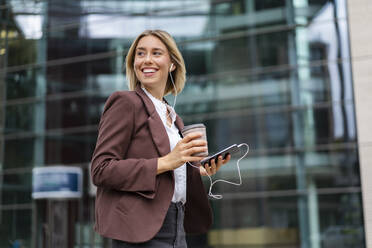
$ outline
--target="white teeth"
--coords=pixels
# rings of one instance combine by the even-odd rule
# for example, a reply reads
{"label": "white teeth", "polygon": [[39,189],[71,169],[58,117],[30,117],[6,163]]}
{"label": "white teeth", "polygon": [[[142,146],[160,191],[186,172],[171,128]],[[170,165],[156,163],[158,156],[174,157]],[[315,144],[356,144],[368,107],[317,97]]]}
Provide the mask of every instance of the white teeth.
{"label": "white teeth", "polygon": [[143,72],[146,73],[151,73],[157,71],[154,69],[143,69]]}

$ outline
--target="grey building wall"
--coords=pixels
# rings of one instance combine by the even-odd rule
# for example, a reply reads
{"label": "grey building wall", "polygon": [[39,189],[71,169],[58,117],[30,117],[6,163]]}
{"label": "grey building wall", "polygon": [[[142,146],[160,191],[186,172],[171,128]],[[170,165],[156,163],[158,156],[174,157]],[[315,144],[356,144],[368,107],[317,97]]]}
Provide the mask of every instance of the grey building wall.
{"label": "grey building wall", "polygon": [[372,2],[369,0],[348,0],[349,21],[353,76],[355,103],[357,124],[360,167],[360,171],[362,183],[362,189],[363,201],[365,228],[366,247],[372,247],[372,181],[371,177],[372,173],[372,89],[372,48],[371,44],[372,36]]}

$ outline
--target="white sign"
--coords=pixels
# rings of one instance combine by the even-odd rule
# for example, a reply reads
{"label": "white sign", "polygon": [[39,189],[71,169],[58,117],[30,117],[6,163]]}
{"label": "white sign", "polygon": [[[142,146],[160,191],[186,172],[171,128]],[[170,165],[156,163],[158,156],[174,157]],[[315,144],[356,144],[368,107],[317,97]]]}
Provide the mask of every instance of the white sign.
{"label": "white sign", "polygon": [[40,167],[34,168],[32,172],[33,176],[32,181],[32,199],[54,199],[77,198],[82,198],[82,170],[80,167],[64,166],[47,166],[45,167]]}

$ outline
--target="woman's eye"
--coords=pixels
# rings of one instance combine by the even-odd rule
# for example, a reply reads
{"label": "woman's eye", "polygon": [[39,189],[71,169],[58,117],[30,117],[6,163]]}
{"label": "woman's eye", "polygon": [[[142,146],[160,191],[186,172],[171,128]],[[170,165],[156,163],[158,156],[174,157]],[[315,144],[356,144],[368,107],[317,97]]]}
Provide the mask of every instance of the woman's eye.
{"label": "woman's eye", "polygon": [[161,52],[154,52],[153,54],[157,56],[161,55]]}
{"label": "woman's eye", "polygon": [[139,51],[135,54],[138,56],[143,56],[144,54],[144,52],[140,51]]}

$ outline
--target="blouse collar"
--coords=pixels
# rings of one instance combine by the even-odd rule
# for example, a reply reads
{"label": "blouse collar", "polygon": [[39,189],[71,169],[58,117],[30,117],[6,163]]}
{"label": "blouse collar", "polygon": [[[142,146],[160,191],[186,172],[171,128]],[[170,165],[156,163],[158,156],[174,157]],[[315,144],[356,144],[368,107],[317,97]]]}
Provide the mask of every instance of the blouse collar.
{"label": "blouse collar", "polygon": [[166,118],[167,113],[167,109],[168,109],[172,123],[172,126],[176,119],[176,114],[174,108],[168,104],[160,100],[155,97],[143,87],[141,88],[152,101],[157,111],[161,118],[164,123],[167,123]]}

